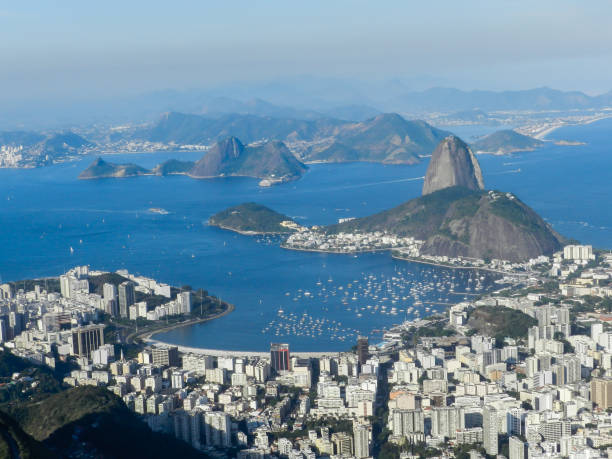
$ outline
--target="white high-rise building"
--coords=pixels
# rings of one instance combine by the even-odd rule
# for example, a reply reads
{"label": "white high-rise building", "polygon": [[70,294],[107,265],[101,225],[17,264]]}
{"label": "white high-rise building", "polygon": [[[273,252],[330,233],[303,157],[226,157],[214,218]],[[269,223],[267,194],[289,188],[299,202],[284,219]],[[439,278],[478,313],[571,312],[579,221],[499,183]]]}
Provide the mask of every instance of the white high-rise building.
{"label": "white high-rise building", "polygon": [[456,438],[456,434],[457,430],[465,428],[465,421],[464,408],[448,407],[443,407],[441,408],[434,408],[431,412],[431,427],[433,436],[441,436],[448,437],[453,439]]}
{"label": "white high-rise building", "polygon": [[354,423],[353,429],[354,441],[354,453],[355,457],[359,459],[368,457],[370,456],[369,441],[369,430],[367,426],[359,424]]}
{"label": "white high-rise building", "polygon": [[117,296],[117,288],[114,284],[106,283],[105,283],[103,287],[103,298],[106,300],[116,300]]}
{"label": "white high-rise building", "polygon": [[424,416],[422,410],[393,410],[393,435],[396,437],[404,437],[408,438],[409,442],[418,441],[422,441],[424,436]]}
{"label": "white high-rise building", "polygon": [[603,333],[603,324],[601,323],[595,323],[591,325],[591,337],[597,344],[599,336]]}
{"label": "white high-rise building", "polygon": [[593,254],[591,245],[568,245],[564,247],[564,259],[581,261],[585,261],[592,260],[595,258]]}
{"label": "white high-rise building", "polygon": [[527,449],[525,444],[519,437],[512,436],[509,440],[509,459],[526,459],[527,455],[526,456]]}
{"label": "white high-rise building", "polygon": [[177,300],[180,306],[181,312],[183,314],[191,314],[192,308],[192,296],[191,292],[187,291],[188,292],[182,292],[177,296]]}
{"label": "white high-rise building", "polygon": [[231,447],[231,426],[230,417],[228,414],[217,411],[215,412],[207,412],[205,415],[205,433],[207,445],[226,447]]}
{"label": "white high-rise building", "polygon": [[498,454],[498,428],[497,411],[495,408],[486,406],[483,410],[483,445],[487,453],[488,454],[494,456]]}

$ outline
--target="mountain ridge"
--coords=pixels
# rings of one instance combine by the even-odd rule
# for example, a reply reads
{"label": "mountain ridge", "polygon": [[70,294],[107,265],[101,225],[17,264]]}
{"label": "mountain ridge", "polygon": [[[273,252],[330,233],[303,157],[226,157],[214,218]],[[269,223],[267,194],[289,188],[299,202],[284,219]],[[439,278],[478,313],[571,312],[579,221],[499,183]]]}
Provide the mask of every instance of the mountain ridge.
{"label": "mountain ridge", "polygon": [[163,115],[155,125],[132,134],[135,138],[156,142],[184,144],[206,144],[221,141],[228,137],[237,137],[247,144],[259,141],[279,140],[290,146],[293,153],[303,162],[337,162],[366,161],[407,164],[419,163],[421,156],[430,154],[440,140],[450,133],[438,129],[421,120],[407,120],[395,113],[384,113],[360,122],[345,121],[329,118],[322,118],[311,120],[304,120],[245,114],[230,114],[215,118],[199,115],[170,112]]}

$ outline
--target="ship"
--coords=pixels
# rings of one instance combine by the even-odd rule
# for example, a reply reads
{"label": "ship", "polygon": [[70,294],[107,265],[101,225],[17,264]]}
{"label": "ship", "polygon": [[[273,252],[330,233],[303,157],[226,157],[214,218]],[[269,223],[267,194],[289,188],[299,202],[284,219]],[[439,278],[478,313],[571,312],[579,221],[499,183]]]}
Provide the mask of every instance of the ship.
{"label": "ship", "polygon": [[162,215],[166,215],[170,213],[166,210],[162,208],[159,208],[155,207],[153,208],[149,208],[149,211],[153,213],[156,213]]}

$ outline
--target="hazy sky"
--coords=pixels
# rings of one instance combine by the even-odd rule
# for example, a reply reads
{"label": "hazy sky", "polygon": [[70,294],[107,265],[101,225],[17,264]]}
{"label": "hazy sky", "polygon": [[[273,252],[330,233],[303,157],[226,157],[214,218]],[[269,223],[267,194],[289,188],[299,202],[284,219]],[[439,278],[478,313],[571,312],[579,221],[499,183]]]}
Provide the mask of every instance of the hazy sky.
{"label": "hazy sky", "polygon": [[296,75],[347,77],[366,80],[403,79],[425,85],[443,85],[463,88],[512,89],[542,86],[598,92],[612,90],[612,1],[529,0],[373,1],[346,0],[270,1],[126,1],[0,1],[0,6],[0,99],[77,96],[92,97],[135,93],[164,88],[182,89],[208,87],[231,81],[267,80]]}

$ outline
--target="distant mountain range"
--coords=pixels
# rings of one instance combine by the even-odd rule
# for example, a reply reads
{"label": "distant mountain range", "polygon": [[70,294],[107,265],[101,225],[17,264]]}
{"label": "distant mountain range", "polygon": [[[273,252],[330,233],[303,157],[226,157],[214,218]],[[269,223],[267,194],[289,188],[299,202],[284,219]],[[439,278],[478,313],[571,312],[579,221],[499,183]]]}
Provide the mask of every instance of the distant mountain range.
{"label": "distant mountain range", "polygon": [[370,161],[392,163],[414,164],[420,161],[420,156],[430,154],[438,142],[450,133],[435,128],[423,121],[409,121],[394,113],[382,114],[361,122],[349,122],[328,118],[305,120],[234,114],[217,118],[177,113],[168,113],[155,125],[132,134],[134,138],[154,142],[174,143],[182,145],[197,144],[208,144],[231,136],[239,138],[246,143],[271,139],[283,141],[292,147],[293,152],[304,162],[329,162]]}
{"label": "distant mountain range", "polygon": [[478,109],[486,111],[511,110],[566,110],[582,108],[599,108],[612,106],[612,91],[598,96],[590,96],[578,91],[561,91],[544,87],[529,90],[507,91],[498,92],[477,90],[467,91],[451,88],[433,88],[425,91],[405,93],[388,101],[383,105],[385,109],[414,112],[419,113],[437,111],[445,112]]}
{"label": "distant mountain range", "polygon": [[339,162],[354,161],[368,161],[401,164],[414,164],[420,162],[420,156],[430,154],[440,140],[450,133],[435,128],[423,121],[409,121],[396,114],[391,113],[381,115],[363,122],[346,124],[337,129],[331,137],[324,142],[317,143],[303,151],[300,157],[307,161]]}
{"label": "distant mountain range", "polygon": [[512,130],[502,130],[493,133],[472,143],[472,149],[477,153],[509,154],[513,152],[534,150],[546,144],[543,141],[524,135]]}
{"label": "distant mountain range", "polygon": [[439,86],[445,81],[429,77],[406,80],[399,79],[372,81],[362,81],[346,78],[326,78],[304,75],[259,82],[238,82],[224,84],[214,88],[182,90],[157,90],[130,96],[68,102],[64,98],[44,101],[4,101],[0,116],[0,125],[5,129],[16,129],[26,126],[42,129],[61,129],[71,126],[152,122],[165,112],[181,112],[217,117],[231,113],[298,119],[315,119],[326,117],[358,122],[386,112],[410,113],[415,116],[433,112],[449,113],[478,108],[488,111],[507,110],[562,110],[612,107],[612,92],[594,96],[577,91],[560,91],[544,87],[525,90],[507,91],[465,90]]}
{"label": "distant mountain range", "polygon": [[237,137],[247,144],[256,141],[266,139],[285,140],[290,138],[296,140],[311,140],[320,136],[331,135],[335,129],[344,123],[340,121],[328,119],[308,120],[239,114],[231,114],[215,117],[171,112],[163,115],[157,123],[150,128],[143,129],[134,134],[133,138],[156,142],[184,144],[202,144],[206,145],[230,137]]}
{"label": "distant mountain range", "polygon": [[233,113],[301,119],[312,119],[327,117],[356,121],[362,121],[383,112],[395,111],[405,113],[443,112],[448,113],[478,109],[486,111],[511,110],[561,110],[612,107],[612,91],[592,97],[580,91],[563,91],[545,87],[522,90],[497,91],[483,90],[467,90],[438,86],[423,90],[411,89],[411,85],[398,82],[383,82],[379,85],[365,85],[341,79],[315,80],[306,81],[260,85],[255,84],[196,91],[161,91],[144,94],[130,102],[138,107],[146,107],[150,111],[157,107],[157,113],[172,111],[210,115],[217,117],[224,114]]}

